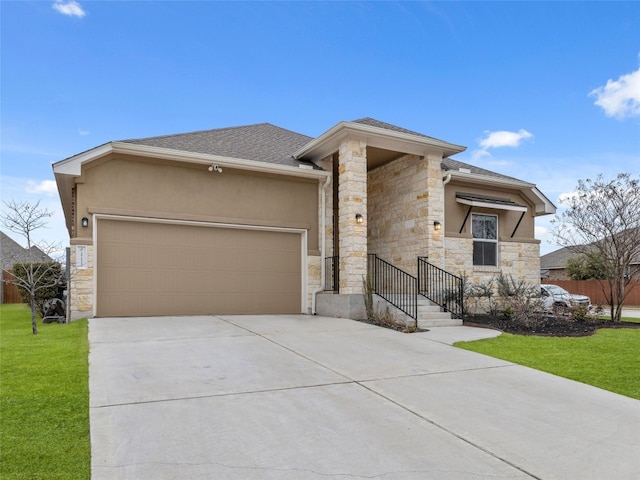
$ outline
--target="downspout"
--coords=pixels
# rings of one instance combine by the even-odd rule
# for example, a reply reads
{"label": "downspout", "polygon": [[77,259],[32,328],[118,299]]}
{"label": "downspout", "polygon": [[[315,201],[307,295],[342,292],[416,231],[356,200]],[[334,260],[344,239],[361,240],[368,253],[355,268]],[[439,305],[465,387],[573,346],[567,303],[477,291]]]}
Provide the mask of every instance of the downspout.
{"label": "downspout", "polygon": [[324,290],[325,279],[326,275],[325,266],[326,244],[326,192],[331,179],[331,175],[327,175],[325,182],[321,190],[321,257],[321,279],[320,286],[312,292],[312,314],[316,316],[316,300],[317,294]]}
{"label": "downspout", "polygon": [[[442,220],[443,229],[442,230],[442,243],[443,249],[442,260],[442,264],[441,269],[446,270],[445,266],[446,246],[446,233],[445,217]],[[451,173],[447,173],[447,174],[443,179],[443,212],[446,218],[445,206],[446,200],[444,193],[444,188],[451,180]]]}

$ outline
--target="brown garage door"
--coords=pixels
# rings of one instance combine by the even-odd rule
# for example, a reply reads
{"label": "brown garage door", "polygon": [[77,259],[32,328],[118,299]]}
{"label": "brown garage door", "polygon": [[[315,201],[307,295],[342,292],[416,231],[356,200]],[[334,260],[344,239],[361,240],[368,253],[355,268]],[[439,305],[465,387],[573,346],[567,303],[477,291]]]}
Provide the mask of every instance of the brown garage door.
{"label": "brown garage door", "polygon": [[100,219],[97,226],[97,289],[96,310],[97,316],[145,316],[168,315],[301,313],[302,309],[301,300],[301,233],[196,226]]}

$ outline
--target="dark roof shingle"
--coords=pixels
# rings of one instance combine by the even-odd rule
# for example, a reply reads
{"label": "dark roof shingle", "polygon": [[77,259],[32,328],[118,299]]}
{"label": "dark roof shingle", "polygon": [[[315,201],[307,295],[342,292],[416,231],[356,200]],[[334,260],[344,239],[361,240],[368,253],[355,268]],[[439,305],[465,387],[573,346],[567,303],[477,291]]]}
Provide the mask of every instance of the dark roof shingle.
{"label": "dark roof shingle", "polygon": [[[292,155],[314,138],[267,123],[198,131],[186,133],[135,139],[121,140],[121,142],[142,145],[243,159],[290,166],[309,165],[308,162],[294,159]],[[444,171],[467,169],[474,174],[520,182],[520,180],[446,157],[441,164]],[[369,117],[363,117],[352,122],[436,140],[435,138]]]}
{"label": "dark roof shingle", "polygon": [[250,125],[199,131],[180,134],[125,140],[120,142],[165,148],[183,151],[215,155],[292,166],[297,166],[304,162],[296,161],[291,154],[313,139],[307,136],[266,123]]}
{"label": "dark roof shingle", "polygon": [[17,263],[33,261],[38,262],[51,262],[54,260],[35,246],[31,246],[31,254],[28,249],[24,248],[3,232],[0,231],[0,265],[2,269],[11,270],[16,262]]}
{"label": "dark roof shingle", "polygon": [[417,136],[438,140],[433,137],[428,136],[421,133],[409,130],[395,125],[380,121],[370,117],[364,117],[364,118],[353,120],[352,123],[356,123],[385,129]]}
{"label": "dark roof shingle", "polygon": [[444,171],[460,171],[460,169],[467,169],[473,174],[480,175],[512,181],[519,182],[523,183],[523,181],[514,177],[507,176],[499,173],[488,170],[469,164],[456,160],[449,158],[445,158],[442,162],[442,167]]}

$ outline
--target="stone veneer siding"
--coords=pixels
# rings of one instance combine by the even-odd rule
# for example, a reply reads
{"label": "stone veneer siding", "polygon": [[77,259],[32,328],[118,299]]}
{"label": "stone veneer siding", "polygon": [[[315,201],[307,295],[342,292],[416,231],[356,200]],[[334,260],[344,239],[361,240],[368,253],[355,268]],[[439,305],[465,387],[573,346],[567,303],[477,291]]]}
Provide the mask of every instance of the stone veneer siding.
{"label": "stone veneer siding", "polygon": [[470,281],[475,284],[487,282],[501,272],[506,275],[511,275],[517,280],[523,280],[529,284],[538,285],[540,281],[540,269],[539,242],[535,241],[527,242],[499,242],[499,258],[497,267],[473,266],[473,238],[446,238],[445,244],[446,252],[446,270],[457,275],[467,275]]}
{"label": "stone veneer siding", "polygon": [[[367,275],[367,175],[366,142],[354,140],[347,140],[340,145],[338,159],[338,197],[340,206],[339,217],[340,283],[340,294],[362,294],[362,279]],[[355,217],[357,213],[363,215],[364,221],[360,224],[356,223]]]}
{"label": "stone veneer siding", "polygon": [[307,295],[305,308],[307,313],[312,313],[313,299],[314,292],[321,287],[321,269],[322,257],[319,255],[309,255],[307,258]]}
{"label": "stone veneer siding", "polygon": [[93,316],[94,306],[94,249],[93,245],[86,245],[87,249],[87,269],[80,269],[76,267],[76,244],[72,244],[70,248],[70,262],[71,266],[70,279],[69,297],[68,301],[70,310],[70,316],[71,320],[76,320],[82,318]]}
{"label": "stone veneer siding", "polygon": [[376,254],[384,260],[414,275],[417,273],[417,256],[427,256],[441,260],[442,234],[433,230],[434,219],[443,222],[444,207],[443,200],[443,189],[440,165],[441,157],[435,156],[422,157],[414,155],[405,155],[399,159],[370,171],[368,175],[368,203],[369,207],[368,252]]}

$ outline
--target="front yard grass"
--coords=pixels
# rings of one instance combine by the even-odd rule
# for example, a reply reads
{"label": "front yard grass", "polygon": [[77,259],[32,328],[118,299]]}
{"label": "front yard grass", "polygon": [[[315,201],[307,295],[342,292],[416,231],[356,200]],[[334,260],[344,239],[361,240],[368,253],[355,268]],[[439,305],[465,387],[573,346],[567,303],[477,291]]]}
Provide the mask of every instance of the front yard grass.
{"label": "front yard grass", "polygon": [[30,312],[24,304],[10,305],[0,305],[0,479],[90,479],[90,453],[87,320],[76,321],[68,325],[40,324],[38,336],[32,334]]}
{"label": "front yard grass", "polygon": [[457,342],[455,346],[533,368],[567,378],[588,384],[640,400],[640,329],[620,329],[599,329],[593,336],[579,337],[545,337],[504,334],[492,339],[468,342]]}

